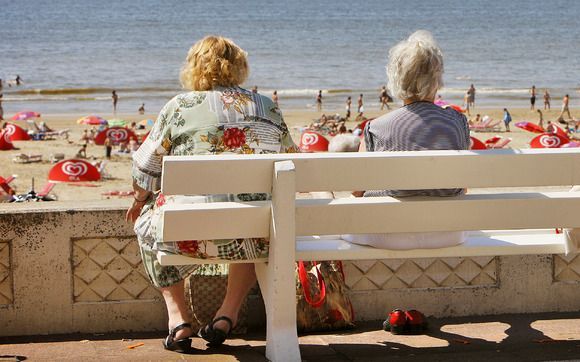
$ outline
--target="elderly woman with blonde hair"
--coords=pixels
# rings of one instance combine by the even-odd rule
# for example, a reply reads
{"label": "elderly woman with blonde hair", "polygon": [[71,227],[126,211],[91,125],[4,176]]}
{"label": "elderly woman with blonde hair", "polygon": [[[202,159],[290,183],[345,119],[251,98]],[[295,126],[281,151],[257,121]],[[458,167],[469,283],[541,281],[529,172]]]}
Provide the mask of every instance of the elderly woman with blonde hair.
{"label": "elderly woman with blonde hair", "polygon": [[[364,130],[364,139],[360,150],[369,152],[386,151],[458,150],[468,150],[470,143],[469,131],[466,117],[451,108],[442,108],[434,104],[437,92],[443,85],[443,54],[430,32],[420,30],[414,33],[407,39],[397,44],[390,50],[387,68],[388,85],[393,95],[403,101],[403,107],[382,116],[368,123]],[[445,232],[443,233],[408,233],[361,235],[345,235],[344,238],[352,242],[388,249],[438,248],[461,244],[464,240],[464,232]],[[436,197],[455,196],[464,193],[464,189],[432,189],[430,190],[369,190],[365,192],[354,192],[356,196],[372,197],[377,196],[391,196],[396,198],[418,196],[432,196]]]}
{"label": "elderly woman with blonde hair", "polygon": [[162,168],[162,160],[165,155],[232,154],[295,152],[297,148],[290,136],[279,109],[271,99],[239,87],[247,78],[249,71],[246,53],[229,39],[217,36],[208,36],[194,44],[190,50],[180,75],[182,85],[191,91],[177,95],[164,106],[150,134],[133,156],[133,187],[135,192],[133,203],[126,213],[126,220],[134,222],[144,267],[152,284],[160,290],[167,306],[169,334],[163,344],[166,349],[182,352],[191,350],[191,337],[194,333],[190,323],[191,317],[184,296],[184,279],[196,266],[161,266],[156,259],[159,250],[205,259],[226,259],[247,260],[248,263],[230,264],[226,296],[213,321],[199,331],[198,335],[208,341],[211,347],[222,344],[236,323],[241,305],[246,295],[256,282],[252,260],[268,256],[268,241],[264,239],[214,240],[209,241],[195,240],[166,243],[162,240],[163,205],[200,202],[265,200],[270,195],[258,194],[180,196],[165,196],[159,193]]}

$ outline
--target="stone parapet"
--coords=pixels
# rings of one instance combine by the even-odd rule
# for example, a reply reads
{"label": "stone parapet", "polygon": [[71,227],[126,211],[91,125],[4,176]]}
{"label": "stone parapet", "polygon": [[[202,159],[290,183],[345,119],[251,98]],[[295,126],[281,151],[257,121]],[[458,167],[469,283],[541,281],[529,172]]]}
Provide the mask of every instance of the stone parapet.
{"label": "stone parapet", "polygon": [[[101,333],[117,331],[149,331],[166,329],[166,316],[164,304],[158,292],[150,285],[144,272],[132,227],[124,222],[124,213],[128,205],[126,200],[77,204],[73,203],[0,204],[0,326],[0,336],[72,333]],[[361,261],[345,262],[346,281],[358,320],[382,319],[389,310],[397,307],[419,309],[427,314],[438,317],[514,313],[580,311],[580,255],[528,256]],[[249,303],[250,315],[262,314],[259,303]]]}

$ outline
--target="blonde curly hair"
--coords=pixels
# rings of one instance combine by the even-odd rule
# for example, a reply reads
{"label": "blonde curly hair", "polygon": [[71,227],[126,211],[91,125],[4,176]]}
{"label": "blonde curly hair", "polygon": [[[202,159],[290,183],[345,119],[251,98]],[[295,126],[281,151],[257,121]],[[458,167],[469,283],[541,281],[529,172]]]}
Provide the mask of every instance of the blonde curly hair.
{"label": "blonde curly hair", "polygon": [[218,86],[230,87],[242,84],[246,79],[249,73],[249,68],[247,60],[247,53],[238,46],[231,40],[227,38],[219,36],[207,36],[194,44],[190,49],[187,56],[186,61],[182,67],[180,74],[180,80],[183,87],[187,89],[199,91],[211,90]]}

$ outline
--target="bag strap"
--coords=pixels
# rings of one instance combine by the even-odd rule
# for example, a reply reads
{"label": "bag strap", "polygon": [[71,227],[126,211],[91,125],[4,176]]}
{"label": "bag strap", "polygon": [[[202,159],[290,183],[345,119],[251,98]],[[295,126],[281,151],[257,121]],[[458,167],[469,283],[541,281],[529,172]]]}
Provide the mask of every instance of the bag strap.
{"label": "bag strap", "polygon": [[[315,267],[317,276],[318,284],[320,292],[318,300],[313,301],[310,292],[309,282],[306,270],[303,261],[298,261],[298,267],[299,279],[302,286],[303,291],[306,302],[314,308],[318,308],[322,306],[325,300],[326,293],[326,289],[325,284],[323,278],[321,274],[318,270],[318,268]],[[316,267],[317,263],[313,260],[313,265]]]}

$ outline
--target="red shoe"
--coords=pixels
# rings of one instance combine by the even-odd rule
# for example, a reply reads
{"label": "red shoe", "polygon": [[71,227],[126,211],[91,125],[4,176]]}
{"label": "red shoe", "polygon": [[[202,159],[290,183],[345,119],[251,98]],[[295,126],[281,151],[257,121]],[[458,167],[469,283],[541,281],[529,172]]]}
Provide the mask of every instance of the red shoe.
{"label": "red shoe", "polygon": [[396,309],[390,312],[388,317],[383,323],[383,328],[385,331],[389,331],[393,334],[400,334],[405,332],[406,327],[407,323],[407,319],[406,312],[400,309]]}
{"label": "red shoe", "polygon": [[410,310],[405,312],[405,316],[407,320],[406,330],[405,331],[411,334],[419,334],[426,330],[428,326],[425,316],[420,312],[416,310]]}

